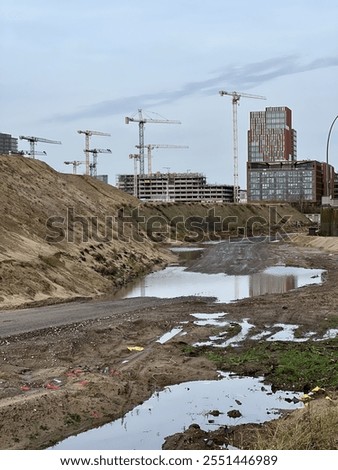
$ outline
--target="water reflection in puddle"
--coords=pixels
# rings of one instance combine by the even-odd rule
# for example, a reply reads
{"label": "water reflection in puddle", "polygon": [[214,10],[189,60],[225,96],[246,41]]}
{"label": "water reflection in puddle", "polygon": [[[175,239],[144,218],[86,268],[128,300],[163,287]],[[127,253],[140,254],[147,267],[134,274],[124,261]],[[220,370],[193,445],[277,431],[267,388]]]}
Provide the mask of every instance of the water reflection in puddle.
{"label": "water reflection in puddle", "polygon": [[[251,423],[260,423],[277,418],[282,410],[300,408],[303,403],[291,403],[293,398],[297,401],[298,394],[291,392],[279,391],[272,393],[271,388],[263,383],[262,378],[238,377],[223,373],[221,380],[188,382],[167,387],[162,391],[155,394],[148,400],[128,413],[122,418],[100,428],[91,430],[69,438],[56,445],[53,449],[60,450],[70,449],[75,450],[112,450],[116,449],[155,450],[161,449],[165,437],[175,433],[184,431],[193,423],[198,423],[203,430],[213,430],[224,425],[229,425]],[[231,418],[226,414],[232,410],[239,410],[241,415],[238,419]],[[220,411],[218,417],[209,413],[214,410]]]}
{"label": "water reflection in puddle", "polygon": [[163,270],[151,273],[133,285],[120,291],[116,298],[128,298],[142,296],[148,296],[162,298],[170,298],[184,296],[203,296],[216,298],[218,302],[226,303],[249,297],[270,293],[283,293],[302,286],[322,283],[324,270],[316,269],[293,268],[281,266],[269,268],[262,272],[251,275],[236,276],[223,274],[209,274],[187,271],[183,266],[170,266]]}

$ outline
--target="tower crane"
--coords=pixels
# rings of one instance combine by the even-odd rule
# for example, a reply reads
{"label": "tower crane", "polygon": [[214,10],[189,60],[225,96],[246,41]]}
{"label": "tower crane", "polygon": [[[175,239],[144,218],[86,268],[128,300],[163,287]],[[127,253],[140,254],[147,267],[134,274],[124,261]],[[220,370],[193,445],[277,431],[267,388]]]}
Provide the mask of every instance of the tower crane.
{"label": "tower crane", "polygon": [[241,97],[259,99],[267,99],[264,96],[248,94],[239,92],[235,92],[219,91],[219,95],[223,96],[227,95],[232,97],[233,113],[233,155],[234,175],[233,173],[234,181],[234,201],[236,204],[239,200],[239,188],[238,165],[238,134],[237,111],[237,107],[239,103]]}
{"label": "tower crane", "polygon": [[138,178],[138,173],[137,162],[140,161],[140,154],[130,154],[129,157],[130,159],[134,159],[134,182],[133,180],[134,186],[134,196],[137,197],[138,197],[138,186],[137,182]]}
{"label": "tower crane", "polygon": [[142,109],[138,109],[138,117],[125,117],[125,123],[129,125],[129,122],[139,122],[139,145],[140,155],[140,174],[143,175],[144,173],[144,127],[145,123],[152,123],[175,124],[181,124],[181,122],[177,120],[160,119],[156,119],[148,118],[144,117],[142,113]]}
{"label": "tower crane", "polygon": [[[189,146],[180,145],[162,144],[148,144],[143,146],[145,147],[143,148],[147,148],[148,171],[149,176],[150,175],[152,174],[152,155],[151,153],[153,149],[158,148],[189,148]],[[137,144],[136,148],[140,148],[139,144],[138,146]]]}
{"label": "tower crane", "polygon": [[90,157],[89,153],[90,147],[90,138],[92,135],[103,136],[110,136],[111,134],[98,131],[88,130],[78,130],[77,132],[80,134],[84,134],[85,136],[85,150],[84,150],[86,154],[86,170],[85,174],[88,175],[90,174]]}
{"label": "tower crane", "polygon": [[36,143],[39,142],[54,144],[61,144],[61,141],[57,141],[48,139],[31,136],[19,136],[19,138],[25,140],[29,141],[30,145],[30,150],[29,155],[31,155],[33,159],[35,159],[35,155],[37,155],[36,148]]}
{"label": "tower crane", "polygon": [[73,160],[75,161],[65,161],[64,164],[69,165],[73,165],[73,174],[77,174],[77,167],[80,165],[86,163],[83,161],[79,161]]}
{"label": "tower crane", "polygon": [[92,153],[93,157],[93,163],[92,163],[89,165],[90,169],[90,176],[97,177],[97,165],[98,153],[111,153],[111,150],[109,149],[99,149],[93,148],[95,149],[88,149],[88,151],[84,150],[87,154]]}

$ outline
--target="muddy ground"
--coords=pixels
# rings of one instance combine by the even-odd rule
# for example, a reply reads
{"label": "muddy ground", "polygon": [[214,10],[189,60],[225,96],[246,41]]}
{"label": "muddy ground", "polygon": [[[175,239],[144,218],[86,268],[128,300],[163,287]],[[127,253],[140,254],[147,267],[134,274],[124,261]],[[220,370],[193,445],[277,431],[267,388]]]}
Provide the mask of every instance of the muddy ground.
{"label": "muddy ground", "polygon": [[[204,355],[191,354],[192,344],[207,339],[214,331],[214,326],[197,326],[191,313],[228,312],[227,318],[236,322],[245,318],[256,325],[255,334],[276,323],[299,324],[303,334],[310,330],[320,336],[338,319],[338,292],[336,287],[338,270],[338,254],[281,242],[276,243],[239,244],[235,243],[210,245],[201,258],[190,262],[188,269],[205,272],[219,272],[242,274],[254,272],[270,265],[284,263],[290,265],[326,269],[327,273],[323,283],[279,294],[268,294],[228,304],[215,303],[213,299],[191,297],[171,299],[129,299],[117,301],[108,297],[83,303],[63,304],[51,308],[27,309],[24,314],[14,311],[0,311],[0,449],[44,449],[69,436],[117,419],[165,386],[185,381],[218,378],[217,364]],[[164,449],[197,449],[209,447],[214,448],[221,444],[217,436],[210,440],[204,431],[193,427],[185,433],[167,439]],[[186,336],[176,336],[164,344],[157,342],[158,338],[184,320]],[[246,370],[243,364],[239,372],[257,374],[258,371]],[[236,427],[231,434],[236,443]],[[38,326],[33,323],[40,314]],[[104,310],[99,308],[104,301]]]}

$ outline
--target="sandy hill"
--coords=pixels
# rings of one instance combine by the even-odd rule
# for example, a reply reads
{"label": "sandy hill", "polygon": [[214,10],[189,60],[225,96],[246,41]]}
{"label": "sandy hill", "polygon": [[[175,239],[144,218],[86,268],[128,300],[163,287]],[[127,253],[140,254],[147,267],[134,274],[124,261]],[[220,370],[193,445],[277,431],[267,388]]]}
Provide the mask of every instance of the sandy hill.
{"label": "sandy hill", "polygon": [[[155,263],[164,262],[167,256],[162,252],[146,237],[141,241],[134,240],[126,241],[130,233],[131,227],[125,226],[125,240],[120,240],[115,230],[105,231],[104,225],[107,217],[115,217],[120,209],[126,207],[136,207],[139,201],[109,185],[103,183],[90,177],[58,173],[43,162],[23,157],[8,157],[0,156],[1,215],[0,224],[0,308],[23,305],[31,302],[97,295],[125,282],[144,270],[149,270]],[[98,227],[96,231],[96,219]]]}
{"label": "sandy hill", "polygon": [[[125,223],[121,234],[121,221],[126,219],[126,213],[132,214],[134,222],[138,215],[133,209],[138,207],[147,218],[156,217],[168,224],[169,231],[176,230],[182,236],[186,231],[186,227],[176,225],[170,228],[170,220],[179,214],[185,218],[193,216],[206,217],[211,205],[201,204],[160,204],[155,206],[148,204],[141,206],[137,199],[91,177],[58,173],[42,161],[16,156],[0,156],[0,208],[1,212],[0,227],[0,309],[75,298],[96,296],[124,284],[141,273],[148,271],[155,265],[168,262],[170,257],[163,248],[148,237],[144,224],[136,230],[131,223]],[[225,217],[237,216],[241,227],[248,218],[269,217],[267,205],[236,206],[224,204],[216,207],[216,212]],[[278,209],[278,217],[292,214],[291,228],[309,223],[305,217],[287,205],[281,205]],[[155,218],[152,227],[156,226]]]}

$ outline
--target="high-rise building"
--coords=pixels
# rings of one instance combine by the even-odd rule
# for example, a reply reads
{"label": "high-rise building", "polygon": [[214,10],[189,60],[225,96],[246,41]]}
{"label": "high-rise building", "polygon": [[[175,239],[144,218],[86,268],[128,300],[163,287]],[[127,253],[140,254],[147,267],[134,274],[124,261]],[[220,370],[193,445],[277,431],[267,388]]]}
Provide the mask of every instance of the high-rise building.
{"label": "high-rise building", "polygon": [[250,128],[248,132],[247,192],[249,201],[267,201],[304,202],[320,204],[322,196],[333,194],[334,169],[331,165],[315,160],[308,160],[297,161],[297,133],[292,127],[292,111],[286,107],[267,107],[264,111],[250,112]]}
{"label": "high-rise building", "polygon": [[14,153],[18,153],[18,139],[13,137],[9,134],[0,133],[0,155],[2,154],[4,155]]}
{"label": "high-rise building", "polygon": [[297,157],[297,136],[296,132],[292,127],[292,111],[287,107],[267,107],[264,111],[250,112],[250,128],[248,132],[248,162],[254,162],[296,161]]}

